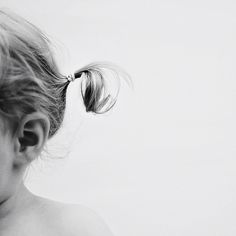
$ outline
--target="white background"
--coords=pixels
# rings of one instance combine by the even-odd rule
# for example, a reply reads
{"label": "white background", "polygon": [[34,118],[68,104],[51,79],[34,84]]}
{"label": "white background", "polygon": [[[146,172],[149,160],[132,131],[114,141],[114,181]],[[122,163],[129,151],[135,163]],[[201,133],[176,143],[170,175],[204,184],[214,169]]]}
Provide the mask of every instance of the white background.
{"label": "white background", "polygon": [[[92,61],[102,60],[111,61],[125,68],[133,78],[134,91],[123,82],[118,102],[112,112],[103,116],[95,116],[85,112],[79,92],[79,82],[70,85],[68,92],[68,105],[62,129],[48,145],[49,156],[33,165],[26,179],[27,185],[34,193],[60,201],[84,204],[96,210],[105,220],[116,235],[129,236],[179,235],[184,236],[215,235],[236,235],[236,62],[236,2],[232,0],[201,0],[195,1],[179,0],[141,0],[102,0],[52,1],[2,0],[1,5],[10,8],[28,19],[48,33],[54,43],[58,63],[63,73],[67,74]],[[65,156],[61,160],[56,156]]]}

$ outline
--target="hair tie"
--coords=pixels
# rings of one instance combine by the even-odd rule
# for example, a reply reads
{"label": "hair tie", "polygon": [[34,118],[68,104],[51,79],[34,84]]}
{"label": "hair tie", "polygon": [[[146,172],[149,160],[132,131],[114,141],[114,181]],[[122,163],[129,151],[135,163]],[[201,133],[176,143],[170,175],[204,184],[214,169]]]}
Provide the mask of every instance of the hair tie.
{"label": "hair tie", "polygon": [[73,73],[74,74],[70,74],[66,77],[69,82],[73,82],[75,79],[75,74]]}

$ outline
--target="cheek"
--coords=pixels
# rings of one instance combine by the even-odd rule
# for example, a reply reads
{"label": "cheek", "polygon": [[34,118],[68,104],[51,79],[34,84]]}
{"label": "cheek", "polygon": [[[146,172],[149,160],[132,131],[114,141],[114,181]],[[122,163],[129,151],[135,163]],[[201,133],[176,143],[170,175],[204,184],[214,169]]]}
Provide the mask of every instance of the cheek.
{"label": "cheek", "polygon": [[12,152],[7,143],[0,140],[0,199],[2,195],[11,188],[12,170]]}
{"label": "cheek", "polygon": [[11,188],[12,176],[12,164],[14,159],[13,144],[12,140],[11,139],[10,133],[5,130],[7,126],[8,127],[5,121],[4,122],[1,116],[0,117],[0,199],[4,193],[6,193],[7,190]]}
{"label": "cheek", "polygon": [[0,170],[2,170],[6,168],[11,164],[13,160],[13,157],[12,144],[8,141],[2,139],[4,138],[0,138]]}

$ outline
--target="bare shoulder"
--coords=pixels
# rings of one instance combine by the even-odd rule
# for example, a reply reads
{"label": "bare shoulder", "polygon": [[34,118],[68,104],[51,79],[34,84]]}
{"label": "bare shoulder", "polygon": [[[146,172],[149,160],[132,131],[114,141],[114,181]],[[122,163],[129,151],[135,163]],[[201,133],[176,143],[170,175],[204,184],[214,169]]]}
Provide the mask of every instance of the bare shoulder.
{"label": "bare shoulder", "polygon": [[67,204],[56,202],[50,200],[44,199],[41,205],[41,212],[43,208],[46,224],[50,224],[50,228],[54,228],[57,232],[57,235],[76,236],[80,235],[83,236],[113,236],[112,232],[101,217],[93,210],[85,206],[77,204]]}
{"label": "bare shoulder", "polygon": [[72,222],[74,226],[81,234],[81,235],[96,236],[112,236],[112,234],[109,228],[101,217],[93,210],[87,207],[80,205],[66,205],[64,209],[65,215],[66,217],[65,222],[68,222],[69,225],[71,221]]}

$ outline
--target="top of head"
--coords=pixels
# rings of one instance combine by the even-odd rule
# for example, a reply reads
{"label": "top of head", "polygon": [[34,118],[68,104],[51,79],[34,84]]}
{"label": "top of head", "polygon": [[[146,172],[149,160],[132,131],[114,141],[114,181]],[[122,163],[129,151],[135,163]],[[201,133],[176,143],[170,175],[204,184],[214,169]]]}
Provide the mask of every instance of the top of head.
{"label": "top of head", "polygon": [[41,31],[29,22],[11,12],[0,11],[0,111],[3,116],[15,121],[19,120],[22,116],[36,111],[40,111],[49,117],[50,123],[50,136],[53,135],[58,128],[58,123],[61,122],[63,115],[64,97],[60,96],[62,92],[64,81],[62,80],[63,76],[59,72],[50,50],[49,41]]}
{"label": "top of head", "polygon": [[[10,121],[19,121],[23,116],[34,112],[39,111],[48,117],[50,123],[49,138],[53,136],[60,126],[64,116],[66,91],[69,81],[59,72],[50,49],[50,42],[46,36],[35,26],[19,16],[7,11],[0,10],[0,113]],[[119,79],[118,71],[116,67],[105,64],[90,64],[75,72],[75,78],[83,77],[81,91],[85,107],[87,112],[103,113],[112,108],[117,98],[112,98],[110,94],[106,95],[106,81],[104,75],[104,70],[111,70],[114,78]]]}

